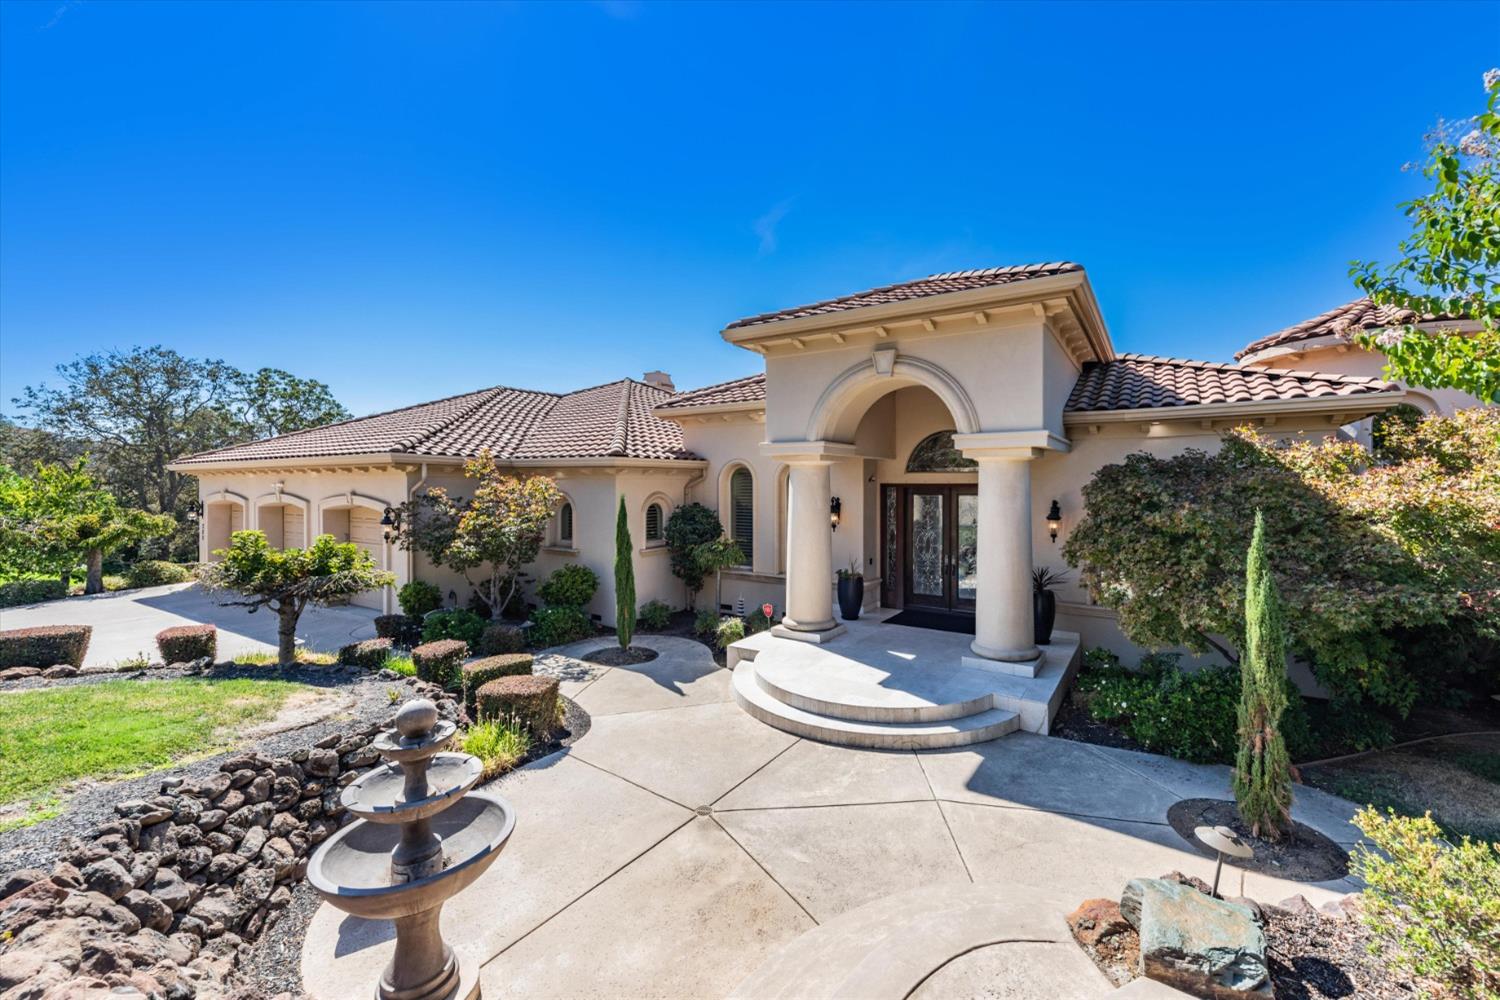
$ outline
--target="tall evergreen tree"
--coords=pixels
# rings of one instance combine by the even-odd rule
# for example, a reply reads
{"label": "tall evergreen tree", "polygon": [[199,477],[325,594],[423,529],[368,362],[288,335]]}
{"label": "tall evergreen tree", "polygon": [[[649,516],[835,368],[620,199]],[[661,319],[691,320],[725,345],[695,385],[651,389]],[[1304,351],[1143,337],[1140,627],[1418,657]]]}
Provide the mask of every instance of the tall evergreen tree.
{"label": "tall evergreen tree", "polygon": [[1246,565],[1245,612],[1247,635],[1240,664],[1242,689],[1237,713],[1239,744],[1234,770],[1233,787],[1241,817],[1255,835],[1276,841],[1290,823],[1292,764],[1279,726],[1288,698],[1285,662],[1287,642],[1279,594],[1266,557],[1263,517],[1258,509]]}
{"label": "tall evergreen tree", "polygon": [[632,640],[636,613],[635,606],[636,596],[633,566],[633,546],[628,524],[628,518],[625,499],[621,496],[618,510],[616,538],[615,581],[617,632],[620,648],[628,649]]}

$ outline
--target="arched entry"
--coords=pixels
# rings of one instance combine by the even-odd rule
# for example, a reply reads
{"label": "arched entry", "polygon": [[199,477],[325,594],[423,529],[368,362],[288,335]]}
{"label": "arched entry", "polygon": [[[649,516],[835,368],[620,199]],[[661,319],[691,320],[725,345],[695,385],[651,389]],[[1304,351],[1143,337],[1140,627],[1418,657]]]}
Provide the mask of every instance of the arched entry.
{"label": "arched entry", "polygon": [[277,548],[305,548],[309,543],[308,529],[311,521],[309,501],[289,493],[279,491],[260,495],[254,502],[256,528],[265,534],[270,545]]}
{"label": "arched entry", "polygon": [[[377,569],[389,570],[389,545],[385,543],[380,521],[387,503],[352,493],[345,493],[319,501],[318,508],[321,534],[327,534],[342,542],[352,542],[370,554]],[[352,604],[383,610],[387,607],[387,587],[364,592],[350,599]]]}
{"label": "arched entry", "polygon": [[221,558],[216,552],[228,547],[233,533],[245,529],[248,506],[245,496],[223,490],[203,496],[203,549],[201,556],[204,561],[216,561]]}

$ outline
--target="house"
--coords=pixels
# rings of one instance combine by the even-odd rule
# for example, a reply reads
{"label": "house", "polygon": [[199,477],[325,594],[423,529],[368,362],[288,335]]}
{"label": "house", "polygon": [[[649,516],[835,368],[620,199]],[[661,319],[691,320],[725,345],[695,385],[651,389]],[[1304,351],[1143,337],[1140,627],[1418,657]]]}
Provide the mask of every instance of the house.
{"label": "house", "polygon": [[[1033,663],[1031,576],[1034,565],[1064,569],[1059,546],[1082,511],[1081,489],[1096,470],[1140,449],[1167,456],[1191,448],[1214,449],[1223,430],[1251,422],[1280,437],[1327,438],[1405,400],[1442,413],[1465,402],[1445,393],[1415,394],[1379,377],[1380,359],[1348,344],[1348,324],[1400,322],[1359,302],[1250,344],[1238,366],[1116,352],[1084,268],[1072,262],[951,272],[739,320],[721,330],[722,338],[756,356],[760,372],[707,387],[680,392],[662,371],[563,394],[500,386],[178,460],[172,468],[197,475],[203,507],[201,553],[206,560],[240,528],[259,528],[277,545],[300,545],[322,532],[363,545],[397,580],[428,579],[461,606],[471,593],[466,581],[388,543],[380,525],[386,510],[434,485],[464,495],[463,460],[487,448],[506,468],[553,476],[564,495],[533,576],[576,561],[595,569],[602,584],[590,611],[612,625],[615,513],[622,497],[631,518],[638,600],[685,604],[685,588],[671,575],[662,528],[676,507],[695,500],[715,509],[748,558],[744,566],[722,574],[721,600],[732,608],[770,602],[786,614],[777,636],[821,644],[841,634],[833,609],[835,569],[853,566],[865,574],[867,603],[971,621],[971,656],[1003,665]],[[1110,613],[1073,583],[1060,590],[1059,628],[1080,634],[1083,643],[1128,648]],[[365,595],[361,603],[391,611],[390,589]]]}

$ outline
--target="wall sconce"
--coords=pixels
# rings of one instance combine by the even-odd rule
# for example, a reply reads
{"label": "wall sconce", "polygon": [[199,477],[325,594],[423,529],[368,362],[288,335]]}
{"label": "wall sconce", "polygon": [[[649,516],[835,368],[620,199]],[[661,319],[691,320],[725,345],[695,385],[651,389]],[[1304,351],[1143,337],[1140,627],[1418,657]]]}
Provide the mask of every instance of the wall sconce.
{"label": "wall sconce", "polygon": [[835,496],[830,499],[830,521],[832,530],[836,531],[839,526],[841,519],[841,510],[842,506],[840,497]]}
{"label": "wall sconce", "polygon": [[1051,540],[1055,544],[1058,534],[1062,515],[1059,506],[1058,501],[1054,499],[1051,504],[1046,516],[1048,528]]}
{"label": "wall sconce", "polygon": [[204,506],[201,500],[196,500],[188,503],[186,509],[186,517],[191,522],[198,522],[202,516],[204,510]]}
{"label": "wall sconce", "polygon": [[379,523],[383,529],[383,537],[388,544],[394,542],[399,532],[402,519],[401,512],[391,507],[387,506]]}

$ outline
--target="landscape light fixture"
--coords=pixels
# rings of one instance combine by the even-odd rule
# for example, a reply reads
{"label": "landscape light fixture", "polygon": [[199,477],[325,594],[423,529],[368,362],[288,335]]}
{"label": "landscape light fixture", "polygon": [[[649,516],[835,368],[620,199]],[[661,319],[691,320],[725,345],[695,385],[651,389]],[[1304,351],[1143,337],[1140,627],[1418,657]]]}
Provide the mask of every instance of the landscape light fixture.
{"label": "landscape light fixture", "polygon": [[1215,851],[1217,858],[1211,894],[1217,898],[1219,894],[1218,890],[1224,857],[1228,856],[1243,860],[1247,860],[1253,857],[1253,849],[1247,844],[1231,829],[1225,826],[1212,827],[1204,825],[1195,828],[1194,833],[1195,838],[1206,846]]}
{"label": "landscape light fixture", "polygon": [[832,531],[836,531],[839,526],[841,519],[841,510],[842,506],[840,497],[835,496],[830,499],[830,519]]}
{"label": "landscape light fixture", "polygon": [[1062,517],[1058,502],[1055,498],[1051,503],[1050,507],[1046,515],[1046,519],[1051,540],[1055,544],[1057,539],[1060,526],[1061,517]]}

